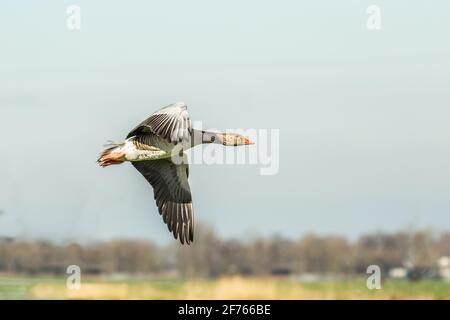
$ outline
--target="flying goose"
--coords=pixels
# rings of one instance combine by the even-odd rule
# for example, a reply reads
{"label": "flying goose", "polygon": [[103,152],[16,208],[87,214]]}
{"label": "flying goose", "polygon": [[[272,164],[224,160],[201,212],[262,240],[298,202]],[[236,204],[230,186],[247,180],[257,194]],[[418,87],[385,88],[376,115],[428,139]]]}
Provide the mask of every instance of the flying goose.
{"label": "flying goose", "polygon": [[187,110],[187,105],[181,101],[158,110],[137,126],[128,134],[124,142],[111,142],[98,158],[97,161],[101,167],[118,164],[128,161],[140,172],[153,188],[157,207],[160,214],[175,238],[180,240],[181,244],[193,242],[194,232],[194,222],[191,192],[188,181],[189,168],[183,151],[200,144],[215,143],[230,146],[246,145],[253,144],[247,137],[233,133],[217,133],[193,129]]}

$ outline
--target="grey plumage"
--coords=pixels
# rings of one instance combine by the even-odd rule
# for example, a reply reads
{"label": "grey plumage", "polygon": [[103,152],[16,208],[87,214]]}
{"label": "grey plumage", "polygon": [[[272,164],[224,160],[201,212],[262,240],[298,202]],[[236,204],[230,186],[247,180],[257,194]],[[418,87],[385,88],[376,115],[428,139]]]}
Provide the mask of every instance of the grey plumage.
{"label": "grey plumage", "polygon": [[[170,158],[157,160],[132,162],[132,165],[140,172],[153,188],[154,192],[154,197],[159,212],[167,226],[170,232],[172,232],[175,239],[179,239],[182,244],[186,243],[189,244],[193,241],[194,235],[194,224],[191,192],[188,182],[188,166],[186,156],[184,156],[181,164],[176,164],[172,162]],[[134,141],[135,145],[140,149],[149,148],[151,141],[153,145],[156,137],[163,138],[163,139],[172,144],[189,141],[191,133],[191,123],[187,111],[187,106],[182,103],[176,103],[161,109],[153,114],[136,127],[128,134],[127,138],[136,137]]]}
{"label": "grey plumage", "polygon": [[162,160],[132,162],[133,166],[139,171],[152,186],[154,191],[154,198],[160,214],[167,225],[170,232],[172,232],[175,238],[180,240],[183,245],[185,242],[188,244],[193,241],[193,213],[191,191],[188,183],[187,168],[188,164],[182,164],[176,165],[168,159],[160,159]]}
{"label": "grey plumage", "polygon": [[172,143],[176,144],[180,142],[185,142],[189,140],[192,128],[191,127],[191,121],[188,114],[186,104],[179,102],[165,107],[154,113],[131,131],[127,136],[128,138],[146,133],[152,133],[157,135]]}

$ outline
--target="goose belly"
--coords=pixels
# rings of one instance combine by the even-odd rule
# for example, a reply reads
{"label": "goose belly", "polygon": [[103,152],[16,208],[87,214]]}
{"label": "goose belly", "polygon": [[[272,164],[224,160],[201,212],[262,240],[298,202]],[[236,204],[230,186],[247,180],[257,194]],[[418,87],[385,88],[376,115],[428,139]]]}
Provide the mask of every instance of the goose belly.
{"label": "goose belly", "polygon": [[126,151],[125,154],[125,158],[129,161],[139,161],[156,160],[168,158],[171,156],[171,152],[174,147],[175,146],[162,140],[157,137],[148,135],[149,136],[140,136],[131,138],[125,142],[125,147]]}

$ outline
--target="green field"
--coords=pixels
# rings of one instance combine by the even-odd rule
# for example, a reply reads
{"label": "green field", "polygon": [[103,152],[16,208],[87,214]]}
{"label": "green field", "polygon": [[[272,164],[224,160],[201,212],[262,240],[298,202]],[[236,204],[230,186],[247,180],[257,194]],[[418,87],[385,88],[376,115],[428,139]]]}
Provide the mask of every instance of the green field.
{"label": "green field", "polygon": [[185,281],[170,279],[141,279],[115,280],[103,278],[83,278],[80,290],[70,290],[66,288],[65,277],[33,277],[7,276],[0,276],[0,299],[450,299],[450,283],[435,281],[421,281],[417,282],[397,281],[383,281],[381,290],[370,290],[366,288],[365,279],[331,280],[302,283],[292,279],[228,277],[213,280],[193,280]]}

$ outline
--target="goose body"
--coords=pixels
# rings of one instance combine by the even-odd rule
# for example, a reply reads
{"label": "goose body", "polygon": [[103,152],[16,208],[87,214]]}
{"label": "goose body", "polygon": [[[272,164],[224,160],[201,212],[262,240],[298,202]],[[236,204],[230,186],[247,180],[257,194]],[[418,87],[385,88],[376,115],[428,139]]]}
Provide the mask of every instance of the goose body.
{"label": "goose body", "polygon": [[238,134],[218,133],[196,130],[192,128],[186,104],[178,102],[158,110],[128,133],[125,142],[112,143],[101,153],[97,161],[101,167],[129,162],[140,172],[153,188],[154,196],[158,210],[169,230],[183,244],[189,244],[193,241],[194,229],[194,223],[191,190],[188,183],[189,169],[186,157],[182,152],[199,144],[210,143],[216,143],[234,146],[252,144],[249,139]]}
{"label": "goose body", "polygon": [[145,135],[134,136],[126,140],[123,149],[126,161],[137,161],[158,160],[162,159],[169,158],[173,149],[174,149],[175,145],[169,143],[164,140],[153,134],[143,134]]}

